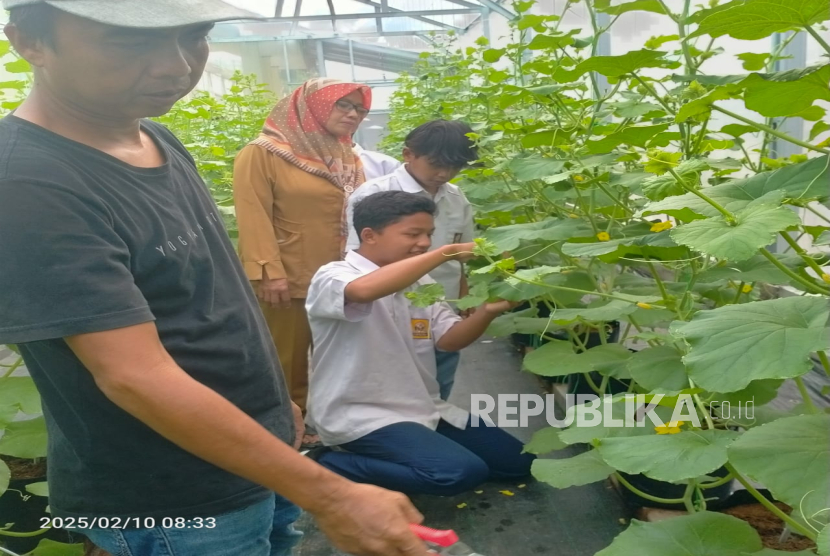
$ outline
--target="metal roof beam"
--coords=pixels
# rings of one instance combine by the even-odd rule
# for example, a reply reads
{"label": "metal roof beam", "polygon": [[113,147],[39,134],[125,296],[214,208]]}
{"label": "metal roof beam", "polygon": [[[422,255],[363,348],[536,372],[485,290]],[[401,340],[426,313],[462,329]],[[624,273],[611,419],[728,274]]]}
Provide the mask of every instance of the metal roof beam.
{"label": "metal roof beam", "polygon": [[[288,21],[293,22],[329,20],[333,18],[337,20],[371,19],[374,18],[397,18],[406,17],[415,18],[425,16],[458,15],[473,14],[481,14],[481,9],[468,9],[461,8],[457,9],[429,10],[389,12],[350,14],[320,15],[311,15],[303,16],[297,15],[293,17],[279,18],[268,18],[256,21],[259,22],[273,22]],[[301,1],[302,0],[298,0],[298,6]]]}
{"label": "metal roof beam", "polygon": [[518,14],[514,13],[499,3],[493,0],[478,0],[482,5],[494,12],[498,13],[506,18],[510,20],[517,18]]}
{"label": "metal roof beam", "polygon": [[[387,31],[379,34],[374,32],[356,33],[312,34],[301,34],[278,36],[248,35],[236,37],[216,38],[211,38],[210,42],[216,44],[273,41],[300,40],[340,39],[357,38],[372,38],[382,36],[415,36],[431,44],[431,42],[426,32],[398,31]],[[442,35],[449,31],[437,30],[427,32]]]}
{"label": "metal roof beam", "polygon": [[401,17],[408,17],[444,29],[456,31],[460,31],[463,29],[447,24],[443,23],[427,17],[408,15],[412,12],[389,7],[387,1],[383,0],[380,4],[372,0],[353,0],[356,2],[377,8],[380,8],[381,12],[399,13]]}

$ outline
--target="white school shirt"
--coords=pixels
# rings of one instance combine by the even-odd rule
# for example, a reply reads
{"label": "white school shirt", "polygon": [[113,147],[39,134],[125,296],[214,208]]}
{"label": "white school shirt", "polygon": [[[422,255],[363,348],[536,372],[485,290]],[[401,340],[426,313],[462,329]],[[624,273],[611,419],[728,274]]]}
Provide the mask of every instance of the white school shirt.
{"label": "white school shirt", "polygon": [[365,150],[360,145],[355,143],[353,147],[354,152],[358,155],[363,164],[364,173],[367,181],[387,175],[395,171],[403,163],[392,157],[379,152]]}
{"label": "white school shirt", "polygon": [[427,276],[405,290],[367,304],[348,303],[345,299],[345,288],[353,280],[377,270],[378,266],[352,250],[344,260],[325,264],[313,277],[305,300],[313,339],[312,370],[310,374],[307,421],[319,434],[325,445],[338,445],[352,441],[383,427],[400,422],[414,422],[435,430],[441,418],[460,429],[466,428],[469,413],[441,399],[436,378],[435,343],[461,319],[446,303],[437,303],[425,308],[413,307],[404,294],[422,284],[432,282]]}
{"label": "white school shirt", "polygon": [[[434,198],[411,176],[404,165],[391,174],[362,184],[349,198],[347,213],[349,236],[347,242],[347,249],[357,249],[359,245],[359,237],[353,225],[354,203],[372,194],[383,191],[403,191],[420,195],[433,199],[438,207],[435,216],[435,231],[432,237],[431,251],[449,244],[472,242],[474,237],[473,209],[463,192],[455,185],[447,183],[440,186]],[[446,298],[452,300],[459,298],[460,285],[463,267],[459,261],[447,261],[431,272],[429,276],[444,287]]]}

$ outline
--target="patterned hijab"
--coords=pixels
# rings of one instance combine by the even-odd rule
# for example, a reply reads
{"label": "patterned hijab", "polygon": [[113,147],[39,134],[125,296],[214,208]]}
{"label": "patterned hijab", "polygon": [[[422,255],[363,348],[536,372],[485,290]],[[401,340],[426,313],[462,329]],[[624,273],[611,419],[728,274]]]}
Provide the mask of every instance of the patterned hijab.
{"label": "patterned hijab", "polygon": [[324,127],[334,108],[336,101],[356,91],[360,91],[363,96],[363,106],[369,110],[371,103],[371,89],[364,85],[317,77],[306,82],[287,97],[278,102],[268,117],[259,137],[252,142],[307,172],[326,179],[344,191],[345,199],[366,180],[360,159],[352,149],[352,138],[348,136],[334,136]]}

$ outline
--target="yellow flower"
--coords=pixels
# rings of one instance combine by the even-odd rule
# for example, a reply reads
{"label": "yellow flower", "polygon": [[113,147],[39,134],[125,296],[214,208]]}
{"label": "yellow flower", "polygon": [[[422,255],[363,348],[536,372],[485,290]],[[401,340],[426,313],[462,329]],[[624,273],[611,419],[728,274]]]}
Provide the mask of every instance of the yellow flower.
{"label": "yellow flower", "polygon": [[508,490],[501,490],[500,493],[506,496],[512,497],[514,494],[512,491]]}
{"label": "yellow flower", "polygon": [[655,427],[655,431],[656,431],[658,435],[672,434],[676,434],[681,432],[681,426],[685,423],[682,421],[672,421],[668,423],[660,426]]}
{"label": "yellow flower", "polygon": [[610,235],[606,232],[599,232],[596,237],[597,237],[599,241],[609,241],[610,239]]}
{"label": "yellow flower", "polygon": [[467,505],[466,503],[461,503],[457,505],[458,510],[459,509],[462,509],[468,506]]}
{"label": "yellow flower", "polygon": [[821,277],[824,282],[830,283],[830,274],[824,273]]}
{"label": "yellow flower", "polygon": [[650,309],[654,308],[650,304],[642,302],[638,302],[636,305],[641,308],[644,309]]}
{"label": "yellow flower", "polygon": [[661,232],[665,230],[671,229],[673,227],[673,223],[670,221],[666,221],[664,222],[658,222],[653,224],[650,229],[653,232]]}
{"label": "yellow flower", "polygon": [[579,216],[577,214],[573,213],[569,213],[568,216],[573,219],[579,218]]}
{"label": "yellow flower", "polygon": [[581,175],[574,175],[573,177],[574,181],[579,182],[583,182],[585,181],[585,177]]}
{"label": "yellow flower", "polygon": [[753,287],[749,284],[745,284],[744,286],[743,284],[742,291],[744,293],[750,293],[753,289]]}

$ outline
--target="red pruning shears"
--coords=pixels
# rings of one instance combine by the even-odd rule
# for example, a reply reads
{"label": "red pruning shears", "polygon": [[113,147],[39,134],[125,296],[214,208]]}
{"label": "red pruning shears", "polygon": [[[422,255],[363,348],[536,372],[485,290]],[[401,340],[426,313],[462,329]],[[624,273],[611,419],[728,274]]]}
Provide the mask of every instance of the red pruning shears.
{"label": "red pruning shears", "polygon": [[453,530],[437,530],[419,525],[411,525],[412,531],[420,538],[426,542],[431,552],[443,556],[484,556],[475,552],[465,544],[460,541],[458,536]]}

